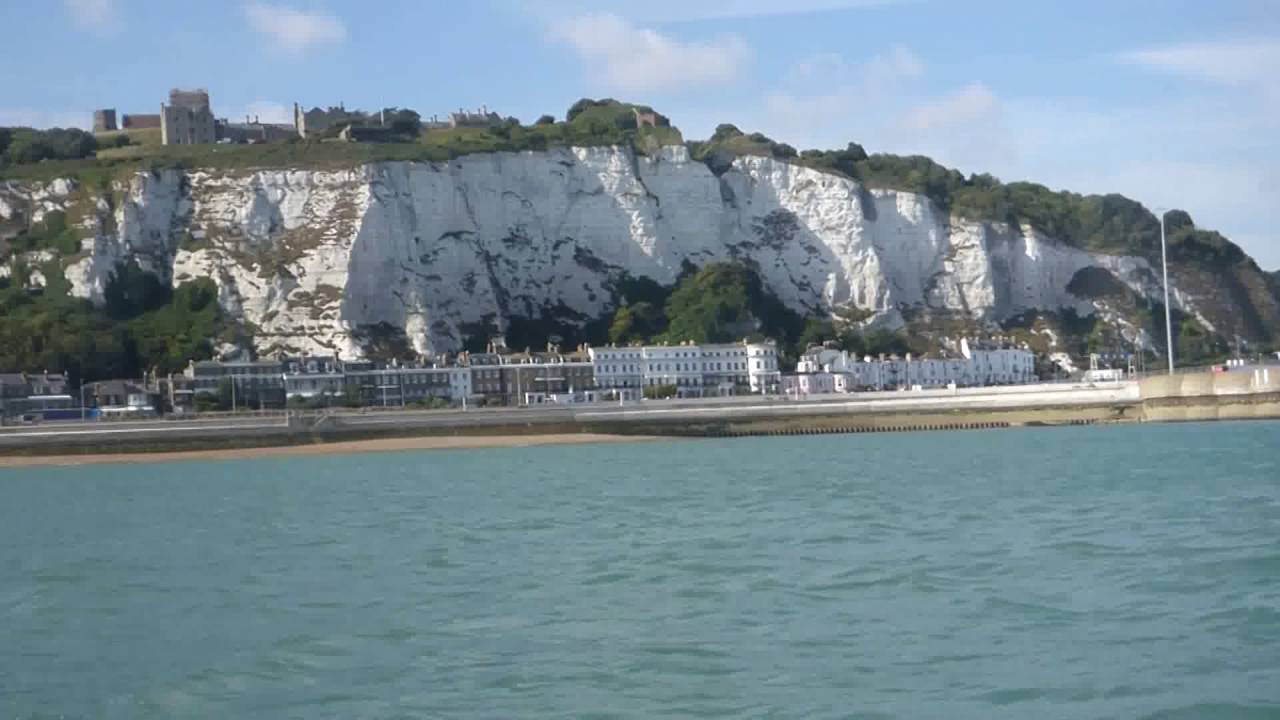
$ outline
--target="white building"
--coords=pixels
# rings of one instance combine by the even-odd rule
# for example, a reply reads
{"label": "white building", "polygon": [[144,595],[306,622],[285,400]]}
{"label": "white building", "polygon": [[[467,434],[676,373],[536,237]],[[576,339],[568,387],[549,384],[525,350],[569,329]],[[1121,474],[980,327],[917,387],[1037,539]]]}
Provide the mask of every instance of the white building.
{"label": "white building", "polygon": [[623,394],[638,397],[639,390],[643,386],[645,361],[643,347],[609,347],[607,348],[588,348],[587,352],[593,367],[594,382],[597,388],[624,391],[630,391]]}
{"label": "white building", "polygon": [[1034,355],[1028,350],[1024,348],[1004,347],[985,343],[974,344],[965,339],[961,339],[961,354],[972,363],[976,385],[1024,384],[1035,381]]}
{"label": "white building", "polygon": [[771,394],[779,392],[781,387],[781,374],[778,362],[778,356],[776,344],[772,342],[747,344],[747,348],[749,381],[752,393],[761,394]]}
{"label": "white building", "polygon": [[601,389],[631,390],[623,397],[637,397],[645,386],[675,386],[678,397],[722,396],[743,392],[760,393],[777,392],[780,382],[776,344],[770,341],[760,343],[655,345],[623,347],[589,348],[588,353],[593,366],[596,388]]}
{"label": "white building", "polygon": [[905,357],[859,358],[846,352],[827,348],[814,348],[804,354],[797,364],[797,373],[782,378],[782,390],[788,394],[816,394],[850,392],[861,390],[892,390],[906,388],[986,386],[1030,383],[1037,379],[1034,372],[1034,356],[1029,350],[980,344],[962,340],[960,344],[961,357],[947,358],[914,358],[909,354]]}

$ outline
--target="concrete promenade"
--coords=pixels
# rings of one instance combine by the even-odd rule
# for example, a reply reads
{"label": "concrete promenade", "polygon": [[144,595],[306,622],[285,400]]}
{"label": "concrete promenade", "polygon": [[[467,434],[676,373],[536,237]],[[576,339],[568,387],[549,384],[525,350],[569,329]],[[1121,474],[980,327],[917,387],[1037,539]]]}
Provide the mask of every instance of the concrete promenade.
{"label": "concrete promenade", "polygon": [[549,406],[455,410],[370,409],[256,414],[215,414],[192,419],[156,419],[137,421],[66,422],[0,429],[0,454],[92,447],[100,451],[131,450],[190,445],[258,445],[332,441],[355,438],[399,435],[469,433],[485,430],[495,433],[578,432],[662,432],[664,427],[679,435],[682,426],[716,423],[842,416],[870,418],[918,413],[955,413],[1135,405],[1139,402],[1139,383],[1049,384],[970,389],[881,392],[801,397],[763,396]]}

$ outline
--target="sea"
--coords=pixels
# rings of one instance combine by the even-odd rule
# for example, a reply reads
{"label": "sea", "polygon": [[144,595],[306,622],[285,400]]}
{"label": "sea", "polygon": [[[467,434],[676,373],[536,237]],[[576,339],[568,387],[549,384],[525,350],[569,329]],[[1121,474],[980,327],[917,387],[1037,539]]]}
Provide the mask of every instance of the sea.
{"label": "sea", "polygon": [[658,441],[617,444],[0,470],[0,720],[39,718],[1231,718],[1280,718],[1280,422],[1246,422]]}

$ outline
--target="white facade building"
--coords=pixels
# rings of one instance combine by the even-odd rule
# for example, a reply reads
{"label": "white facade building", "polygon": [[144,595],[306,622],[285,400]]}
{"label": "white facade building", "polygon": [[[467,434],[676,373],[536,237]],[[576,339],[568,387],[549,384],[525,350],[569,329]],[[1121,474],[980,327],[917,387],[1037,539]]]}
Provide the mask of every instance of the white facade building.
{"label": "white facade building", "polygon": [[759,394],[771,394],[779,392],[781,388],[781,374],[778,362],[778,356],[776,344],[771,342],[747,344],[747,348],[749,381],[752,393]]}
{"label": "white facade building", "polygon": [[919,387],[978,386],[1021,384],[1035,382],[1034,355],[1027,349],[989,346],[962,340],[960,344],[961,358],[914,358],[908,355],[904,358],[859,358],[846,352],[825,348],[815,348],[804,354],[797,364],[797,373],[782,378],[782,390],[788,394],[816,394],[850,392],[861,390],[890,390]]}
{"label": "white facade building", "polygon": [[961,354],[972,363],[977,385],[1022,384],[1035,381],[1034,356],[1029,350],[1020,348],[1002,347],[980,344],[976,346],[965,339],[961,339]]}
{"label": "white facade building", "polygon": [[697,397],[707,395],[729,395],[738,392],[764,393],[777,392],[780,384],[776,344],[770,341],[757,343],[715,344],[703,345],[687,344],[597,348],[588,348],[597,389],[632,389],[637,397],[644,387],[659,386],[675,386],[679,397]]}
{"label": "white facade building", "polygon": [[587,350],[593,369],[594,381],[597,389],[614,391],[621,399],[630,400],[638,399],[643,385],[645,361],[643,357],[643,349],[638,347],[606,348],[591,348]]}

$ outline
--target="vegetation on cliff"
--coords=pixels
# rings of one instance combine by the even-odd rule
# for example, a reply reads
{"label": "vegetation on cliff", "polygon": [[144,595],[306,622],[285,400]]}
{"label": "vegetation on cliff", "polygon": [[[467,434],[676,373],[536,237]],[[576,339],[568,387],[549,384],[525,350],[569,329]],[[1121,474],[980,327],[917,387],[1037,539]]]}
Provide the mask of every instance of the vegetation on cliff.
{"label": "vegetation on cliff", "polygon": [[96,309],[89,301],[68,296],[68,283],[50,272],[57,267],[39,270],[48,280],[42,291],[27,290],[32,270],[20,264],[14,277],[0,279],[0,371],[66,371],[75,381],[140,376],[144,371],[173,372],[183,369],[189,360],[210,358],[216,341],[231,337],[235,326],[222,316],[217,301],[217,288],[213,281],[205,277],[170,289],[135,265],[120,266],[106,289],[106,304]]}
{"label": "vegetation on cliff", "polygon": [[[735,158],[745,155],[765,156],[843,176],[874,189],[888,189],[926,195],[940,208],[967,220],[1026,224],[1067,245],[1090,251],[1151,257],[1159,248],[1159,219],[1139,203],[1117,194],[1087,195],[1049,189],[1042,185],[1026,182],[1005,183],[988,174],[963,175],[924,156],[870,155],[859,145],[851,142],[844,150],[797,150],[758,133],[746,134],[733,125],[719,125],[709,141],[689,143],[693,157],[707,164],[717,175],[728,170]],[[1165,216],[1172,259],[1222,266],[1249,260],[1243,251],[1217,232],[1197,230],[1186,212],[1174,209]]]}
{"label": "vegetation on cliff", "polygon": [[[538,317],[509,317],[504,330],[510,348],[538,348],[549,342],[571,346],[585,343],[593,345],[651,343],[726,343],[749,339],[774,338],[787,346],[801,336],[806,318],[788,309],[764,284],[756,271],[740,263],[710,263],[700,268],[687,263],[676,282],[665,286],[649,278],[619,274],[611,281],[616,308],[598,318],[587,318],[562,308],[543,308]],[[496,322],[470,329],[468,349],[479,350],[499,328]]]}
{"label": "vegetation on cliff", "polygon": [[[590,319],[566,315],[548,307],[539,318],[511,317],[506,327],[506,340],[512,348],[539,348],[549,342],[570,346],[584,343],[597,346],[641,344],[726,343],[769,338],[779,342],[781,352],[792,360],[808,346],[830,341],[859,354],[900,353],[925,350],[903,334],[884,331],[863,332],[859,323],[870,315],[856,310],[844,311],[831,318],[808,318],[787,308],[784,303],[765,286],[755,269],[736,262],[717,262],[698,267],[687,264],[674,284],[664,285],[648,278],[620,275],[614,279],[613,290],[616,308],[602,317]],[[469,348],[478,351],[497,329],[496,325],[472,329]]]}

